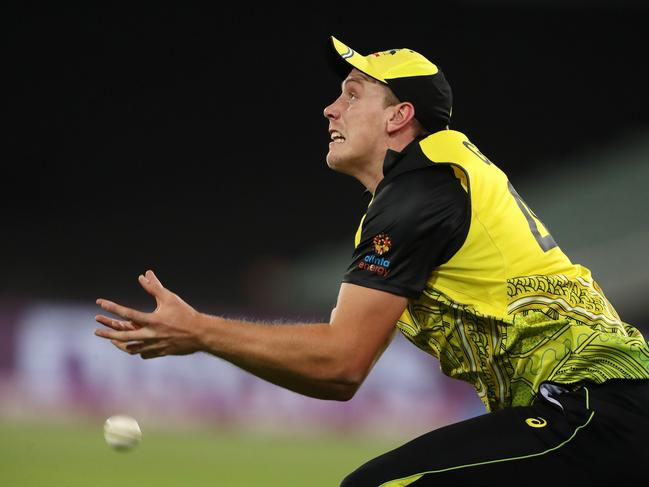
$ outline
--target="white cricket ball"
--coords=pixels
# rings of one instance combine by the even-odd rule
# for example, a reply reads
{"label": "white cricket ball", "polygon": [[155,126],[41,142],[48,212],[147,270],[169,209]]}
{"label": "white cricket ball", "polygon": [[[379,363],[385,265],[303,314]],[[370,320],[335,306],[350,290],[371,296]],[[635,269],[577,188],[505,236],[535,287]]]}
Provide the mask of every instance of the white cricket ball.
{"label": "white cricket ball", "polygon": [[104,437],[106,442],[113,448],[120,451],[124,451],[129,450],[137,446],[141,439],[142,435],[138,422],[132,417],[127,415],[115,415],[108,418],[104,424]]}

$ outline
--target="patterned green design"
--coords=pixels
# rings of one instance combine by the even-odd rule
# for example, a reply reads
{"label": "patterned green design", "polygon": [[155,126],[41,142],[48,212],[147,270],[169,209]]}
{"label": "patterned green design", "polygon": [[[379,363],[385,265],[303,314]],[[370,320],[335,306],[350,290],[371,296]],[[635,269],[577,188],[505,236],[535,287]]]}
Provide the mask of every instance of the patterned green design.
{"label": "patterned green design", "polygon": [[542,381],[551,381],[566,384],[585,382],[600,383],[612,378],[649,379],[649,346],[637,329],[620,321],[615,311],[594,283],[579,279],[572,281],[562,276],[528,276],[510,280],[507,284],[510,314],[500,317],[483,315],[470,306],[454,302],[442,293],[432,289],[425,290],[420,297],[410,303],[398,323],[401,332],[418,347],[439,358],[442,371],[447,375],[471,383],[489,412],[505,407],[531,404]]}
{"label": "patterned green design", "polygon": [[547,276],[543,275],[536,275],[515,278],[507,280],[508,314],[515,314],[525,310],[543,309],[547,308],[548,312],[554,311],[554,319],[564,316],[593,325],[600,331],[618,334],[624,327],[612,306],[606,299],[601,290],[594,281],[588,281],[582,278],[570,279],[562,275]]}

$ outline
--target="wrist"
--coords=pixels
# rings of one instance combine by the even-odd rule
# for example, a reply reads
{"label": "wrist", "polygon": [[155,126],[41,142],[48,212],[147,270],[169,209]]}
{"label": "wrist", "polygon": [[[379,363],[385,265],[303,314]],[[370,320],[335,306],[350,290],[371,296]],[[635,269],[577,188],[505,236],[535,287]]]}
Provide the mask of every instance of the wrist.
{"label": "wrist", "polygon": [[212,352],[213,348],[213,335],[218,322],[223,320],[221,318],[196,311],[192,320],[194,324],[193,328],[195,331],[195,338],[197,347],[197,351],[206,352]]}

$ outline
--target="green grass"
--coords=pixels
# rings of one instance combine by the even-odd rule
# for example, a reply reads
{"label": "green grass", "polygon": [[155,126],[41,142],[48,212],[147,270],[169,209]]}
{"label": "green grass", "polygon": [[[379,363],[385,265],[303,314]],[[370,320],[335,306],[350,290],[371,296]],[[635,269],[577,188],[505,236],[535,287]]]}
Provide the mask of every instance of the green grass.
{"label": "green grass", "polygon": [[401,443],[396,440],[327,436],[280,436],[276,434],[258,435],[212,431],[143,431],[143,442],[131,452],[115,452],[105,444],[102,435],[102,424],[45,424],[0,422],[0,485],[4,487],[131,487],[200,487],[204,486],[245,487],[304,487],[337,486],[344,475],[365,461]]}

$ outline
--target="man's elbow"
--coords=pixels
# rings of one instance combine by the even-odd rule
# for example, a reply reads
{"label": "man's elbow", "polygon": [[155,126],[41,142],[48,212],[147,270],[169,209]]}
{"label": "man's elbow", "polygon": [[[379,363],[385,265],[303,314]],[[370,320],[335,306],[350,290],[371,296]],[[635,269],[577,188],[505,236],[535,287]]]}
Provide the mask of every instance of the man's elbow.
{"label": "man's elbow", "polygon": [[332,399],[343,402],[351,400],[362,385],[366,376],[369,371],[364,367],[345,367],[336,377],[334,380],[335,386],[335,397]]}
{"label": "man's elbow", "polygon": [[358,384],[346,383],[344,384],[337,384],[337,386],[333,392],[331,399],[336,401],[345,402],[351,400],[355,395],[357,391],[360,387],[360,383]]}
{"label": "man's elbow", "polygon": [[369,353],[360,349],[360,347],[344,346],[338,348],[335,352],[331,354],[325,362],[326,366],[324,367],[331,392],[333,392],[331,399],[339,401],[348,401],[352,399],[363,383],[378,358],[376,354]]}
{"label": "man's elbow", "polygon": [[359,387],[359,386],[347,383],[342,383],[338,381],[328,380],[324,383],[320,383],[314,387],[312,383],[309,388],[291,388],[291,389],[311,397],[318,399],[330,401],[336,401],[345,402],[351,400],[354,396]]}

